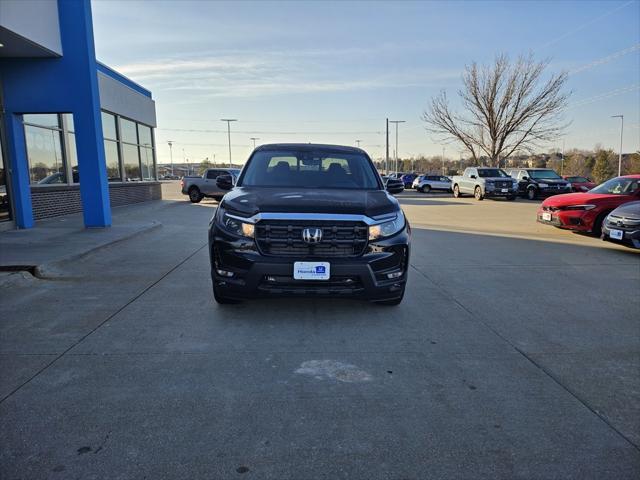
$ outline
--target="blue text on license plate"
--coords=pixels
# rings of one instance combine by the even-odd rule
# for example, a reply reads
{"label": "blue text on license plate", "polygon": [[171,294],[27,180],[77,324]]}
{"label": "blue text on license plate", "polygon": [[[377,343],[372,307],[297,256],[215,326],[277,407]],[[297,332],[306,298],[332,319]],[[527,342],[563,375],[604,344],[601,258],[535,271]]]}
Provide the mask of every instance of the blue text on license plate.
{"label": "blue text on license plate", "polygon": [[612,239],[621,240],[623,239],[624,233],[622,230],[611,229],[609,234]]}
{"label": "blue text on license plate", "polygon": [[294,262],[293,277],[297,280],[329,280],[330,276],[330,262]]}

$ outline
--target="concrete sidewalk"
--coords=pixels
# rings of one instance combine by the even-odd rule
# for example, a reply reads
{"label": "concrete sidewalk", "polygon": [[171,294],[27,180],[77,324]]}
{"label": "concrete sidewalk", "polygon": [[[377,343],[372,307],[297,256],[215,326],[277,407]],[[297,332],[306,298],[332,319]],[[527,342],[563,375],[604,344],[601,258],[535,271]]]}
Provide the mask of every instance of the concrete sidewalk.
{"label": "concrete sidewalk", "polygon": [[82,214],[75,214],[39,221],[35,228],[26,230],[11,230],[0,233],[0,271],[0,286],[14,275],[25,271],[38,277],[55,276],[56,264],[77,259],[97,250],[131,238],[162,226],[161,222],[153,218],[159,209],[169,208],[176,205],[175,201],[160,200],[115,208],[112,212],[112,226],[104,229],[88,229],[84,227]]}

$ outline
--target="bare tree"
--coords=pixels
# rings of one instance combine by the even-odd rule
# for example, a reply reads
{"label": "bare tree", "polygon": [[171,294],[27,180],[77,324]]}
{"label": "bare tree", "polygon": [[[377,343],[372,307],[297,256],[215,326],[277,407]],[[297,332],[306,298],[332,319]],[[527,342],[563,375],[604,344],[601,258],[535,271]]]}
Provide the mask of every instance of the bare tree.
{"label": "bare tree", "polygon": [[485,154],[498,166],[500,159],[505,159],[517,151],[531,151],[542,144],[558,138],[566,127],[562,120],[562,114],[570,94],[562,92],[567,79],[567,72],[551,75],[547,81],[542,78],[549,61],[536,62],[532,55],[519,57],[513,64],[505,54],[497,56],[493,64],[479,67],[475,62],[466,67],[462,77],[464,87],[458,91],[464,113],[457,113],[452,109],[445,91],[434,97],[422,116],[428,131],[446,140],[459,143],[467,149],[475,161]]}

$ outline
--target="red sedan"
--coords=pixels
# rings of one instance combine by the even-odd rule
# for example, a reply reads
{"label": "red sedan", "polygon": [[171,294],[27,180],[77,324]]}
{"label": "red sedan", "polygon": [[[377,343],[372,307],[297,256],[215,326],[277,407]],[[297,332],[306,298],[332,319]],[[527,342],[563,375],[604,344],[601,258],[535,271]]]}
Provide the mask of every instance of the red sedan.
{"label": "red sedan", "polygon": [[596,186],[596,184],[586,177],[578,176],[564,176],[563,178],[571,183],[572,191],[577,192],[585,192],[590,190]]}
{"label": "red sedan", "polygon": [[573,193],[557,195],[548,198],[542,203],[537,212],[537,221],[560,228],[600,235],[602,223],[606,215],[619,206],[624,203],[640,199],[640,174],[616,177],[605,182],[586,193]]}

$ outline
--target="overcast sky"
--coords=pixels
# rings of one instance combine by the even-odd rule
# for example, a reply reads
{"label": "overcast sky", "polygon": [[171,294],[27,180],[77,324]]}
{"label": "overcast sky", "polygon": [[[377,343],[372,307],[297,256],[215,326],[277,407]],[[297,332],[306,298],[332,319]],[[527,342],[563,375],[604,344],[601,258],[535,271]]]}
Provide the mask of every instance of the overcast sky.
{"label": "overcast sky", "polygon": [[[566,148],[591,148],[597,143],[619,150],[619,119],[611,119],[610,115],[625,114],[625,151],[640,151],[640,1],[431,2],[257,2],[120,1],[92,1],[97,58],[152,91],[156,102],[158,162],[169,161],[168,139],[174,141],[174,161],[186,156],[195,163],[206,157],[228,160],[226,127],[220,118],[238,118],[231,130],[234,161],[244,161],[252,149],[250,137],[259,137],[258,143],[301,141],[355,145],[357,140],[375,158],[383,156],[385,118],[407,121],[399,127],[399,156],[441,154],[442,145],[426,133],[419,117],[430,98],[444,88],[453,96],[460,85],[461,70],[471,61],[489,62],[501,51],[513,56],[532,51],[538,59],[550,59],[550,71],[571,71],[567,87],[573,92],[567,118],[572,122],[564,139]],[[446,156],[457,158],[461,149],[447,144]]]}

